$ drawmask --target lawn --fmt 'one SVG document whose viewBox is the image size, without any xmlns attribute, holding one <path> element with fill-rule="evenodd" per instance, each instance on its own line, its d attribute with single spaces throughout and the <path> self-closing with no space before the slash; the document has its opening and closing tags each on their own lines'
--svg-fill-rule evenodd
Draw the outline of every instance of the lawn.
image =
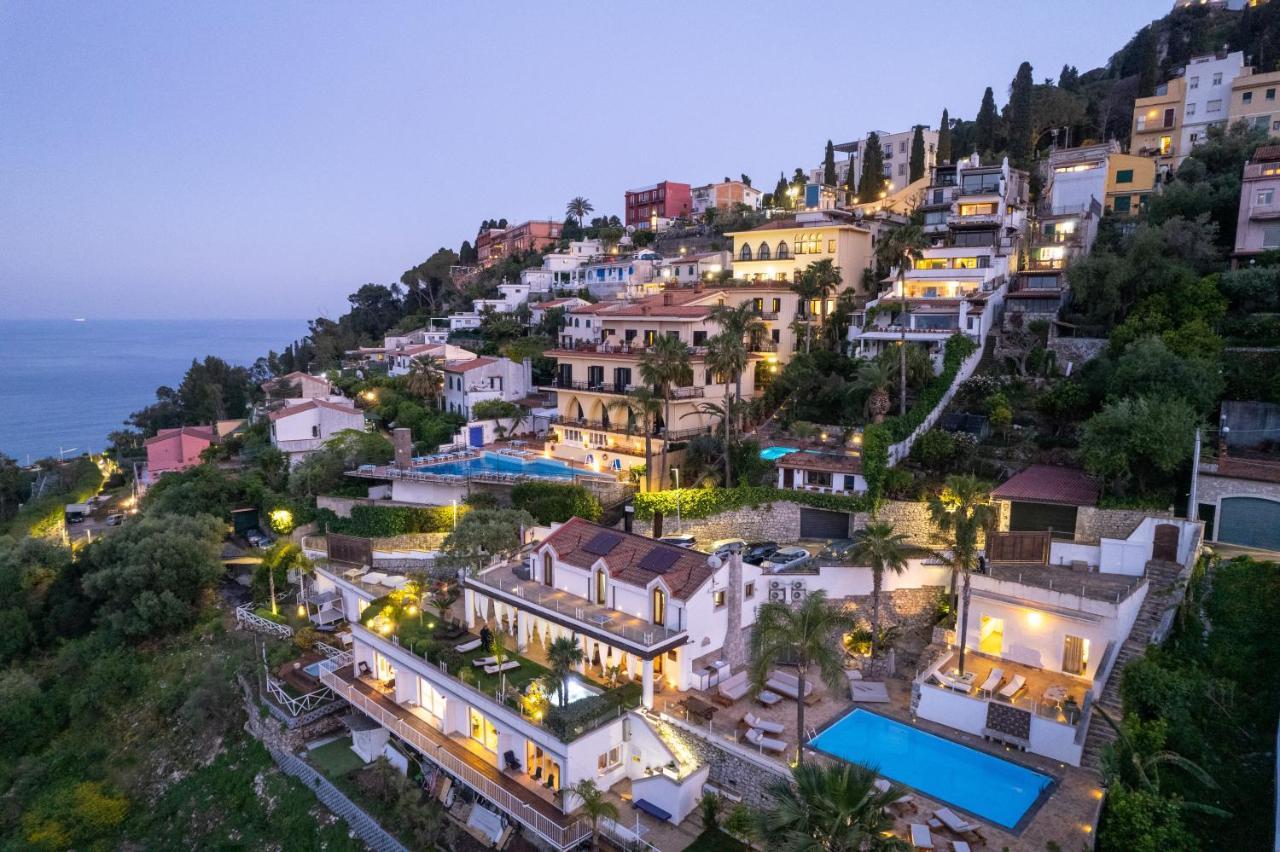
<svg viewBox="0 0 1280 852">
<path fill-rule="evenodd" d="M 350 737 L 344 737 L 308 751 L 307 756 L 309 761 L 331 780 L 342 777 L 364 765 L 363 761 L 351 748 L 352 743 Z"/>
<path fill-rule="evenodd" d="M 551 676 L 550 670 L 521 656 L 513 650 L 506 650 L 505 655 L 507 661 L 520 663 L 520 667 L 506 671 L 506 682 L 508 686 L 523 692 L 528 683 L 538 678 Z M 490 656 L 493 654 L 483 649 L 478 649 L 464 655 L 470 675 L 460 676 L 491 695 L 500 685 L 502 675 L 486 673 L 483 668 L 472 665 L 474 660 Z"/>
</svg>

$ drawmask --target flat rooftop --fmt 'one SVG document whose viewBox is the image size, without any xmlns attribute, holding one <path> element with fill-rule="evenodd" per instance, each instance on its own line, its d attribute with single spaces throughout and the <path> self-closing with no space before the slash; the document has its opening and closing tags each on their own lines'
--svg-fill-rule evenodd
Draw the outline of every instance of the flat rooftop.
<svg viewBox="0 0 1280 852">
<path fill-rule="evenodd" d="M 1143 577 L 1093 572 L 1074 571 L 1067 567 L 1034 563 L 987 563 L 987 575 L 999 581 L 1020 583 L 1024 585 L 1103 602 L 1115 603 L 1124 600 L 1143 582 Z"/>
</svg>

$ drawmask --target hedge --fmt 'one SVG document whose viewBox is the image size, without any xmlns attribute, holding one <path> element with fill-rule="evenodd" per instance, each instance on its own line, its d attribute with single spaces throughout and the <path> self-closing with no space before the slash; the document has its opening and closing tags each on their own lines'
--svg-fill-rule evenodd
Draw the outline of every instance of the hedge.
<svg viewBox="0 0 1280 852">
<path fill-rule="evenodd" d="M 340 518 L 330 509 L 318 509 L 315 516 L 322 529 L 335 533 L 372 538 L 385 538 L 414 533 L 448 532 L 453 529 L 454 510 L 453 506 L 421 507 L 356 505 L 352 509 L 350 518 Z M 470 508 L 464 504 L 457 507 L 458 517 L 462 516 Z"/>
<path fill-rule="evenodd" d="M 577 700 L 564 707 L 558 706 L 553 702 L 544 719 L 544 726 L 562 741 L 569 742 L 598 726 L 601 722 L 619 716 L 619 708 L 632 708 L 639 705 L 642 695 L 641 685 L 633 682 L 595 695 Z"/>
<path fill-rule="evenodd" d="M 656 511 L 660 511 L 666 516 L 675 516 L 678 496 L 680 513 L 682 518 L 703 518 L 742 508 L 756 508 L 776 502 L 790 502 L 812 507 L 837 511 L 860 512 L 869 510 L 870 502 L 866 497 L 827 494 L 815 492 L 785 490 L 767 486 L 741 486 L 733 489 L 706 488 L 670 490 L 637 494 L 634 499 L 636 518 L 651 519 Z"/>
<path fill-rule="evenodd" d="M 584 486 L 566 483 L 529 481 L 517 484 L 511 491 L 511 501 L 514 508 L 527 510 L 541 524 L 564 522 L 575 516 L 592 521 L 598 521 L 602 514 L 601 504 Z"/>
</svg>

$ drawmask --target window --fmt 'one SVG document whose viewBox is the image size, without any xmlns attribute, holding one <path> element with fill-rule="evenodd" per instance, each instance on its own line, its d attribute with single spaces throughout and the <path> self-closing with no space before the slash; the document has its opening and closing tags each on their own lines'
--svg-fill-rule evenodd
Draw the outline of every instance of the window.
<svg viewBox="0 0 1280 852">
<path fill-rule="evenodd" d="M 1265 91 L 1265 100 L 1270 101 L 1274 101 L 1276 98 L 1276 88 L 1270 88 Z"/>
<path fill-rule="evenodd" d="M 1207 102 L 1207 107 L 1206 111 L 1210 113 L 1220 112 L 1222 105 L 1222 99 L 1214 99 Z"/>
<path fill-rule="evenodd" d="M 498 738 L 496 729 L 490 720 L 473 707 L 469 707 L 469 729 L 470 737 L 488 751 L 496 752 L 498 744 Z"/>
<path fill-rule="evenodd" d="M 1086 639 L 1068 634 L 1064 636 L 1063 657 L 1062 669 L 1066 674 L 1083 675 L 1087 669 L 1090 641 Z"/>
<path fill-rule="evenodd" d="M 1266 249 L 1271 249 L 1280 248 L 1280 227 L 1269 227 L 1263 229 L 1262 247 Z"/>
<path fill-rule="evenodd" d="M 780 241 L 777 248 L 776 257 L 780 260 L 788 259 L 789 253 L 788 244 L 784 241 Z"/>
<path fill-rule="evenodd" d="M 833 239 L 827 241 L 827 249 L 828 253 L 834 254 L 836 251 L 836 241 Z"/>
<path fill-rule="evenodd" d="M 754 598 L 755 590 L 755 581 L 747 582 L 744 586 L 744 599 L 750 599 Z"/>
<path fill-rule="evenodd" d="M 1263 130 L 1267 130 L 1271 123 L 1269 115 L 1264 115 L 1260 116 L 1256 116 L 1253 123 L 1255 127 Z"/>
<path fill-rule="evenodd" d="M 608 751 L 599 755 L 598 760 L 598 772 L 602 774 L 615 767 L 621 765 L 621 746 L 615 746 Z"/>
<path fill-rule="evenodd" d="M 652 623 L 659 625 L 663 625 L 665 621 L 666 593 L 660 588 L 654 588 L 652 596 Z"/>
<path fill-rule="evenodd" d="M 780 342 L 780 329 L 776 328 L 771 330 L 771 338 L 772 342 L 776 344 Z"/>
<path fill-rule="evenodd" d="M 1188 117 L 1196 115 L 1196 103 L 1189 103 L 1186 107 L 1186 114 Z"/>
<path fill-rule="evenodd" d="M 597 570 L 596 574 L 595 593 L 596 603 L 602 605 L 607 605 L 607 600 L 606 596 L 607 588 L 607 574 L 602 570 Z"/>
<path fill-rule="evenodd" d="M 1164 113 L 1163 128 L 1170 128 L 1174 125 L 1175 117 L 1175 112 L 1174 108 L 1167 108 Z"/>
<path fill-rule="evenodd" d="M 1212 84 L 1214 86 L 1218 86 L 1222 84 L 1223 73 L 1219 72 L 1213 73 Z"/>
<path fill-rule="evenodd" d="M 1197 89 L 1199 84 L 1199 76 L 1189 78 L 1189 89 Z"/>
<path fill-rule="evenodd" d="M 1255 205 L 1260 206 L 1271 205 L 1274 201 L 1275 189 L 1266 189 L 1257 191 Z"/>
<path fill-rule="evenodd" d="M 762 242 L 757 251 L 757 260 L 769 260 L 771 257 L 771 252 L 769 246 L 766 242 Z"/>
<path fill-rule="evenodd" d="M 960 215 L 963 217 L 972 216 L 995 215 L 997 206 L 993 203 L 982 203 L 980 204 L 964 204 L 960 205 Z"/>
<path fill-rule="evenodd" d="M 809 471 L 806 475 L 806 484 L 821 487 L 830 487 L 832 484 L 832 473 L 823 471 Z"/>
<path fill-rule="evenodd" d="M 740 259 L 744 261 L 748 261 L 752 260 L 752 253 L 749 245 L 744 244 L 740 252 Z"/>
<path fill-rule="evenodd" d="M 725 590 L 713 590 L 713 607 L 717 609 L 724 607 L 726 602 L 726 597 Z"/>
<path fill-rule="evenodd" d="M 554 566 L 552 554 L 548 552 L 543 555 L 543 574 L 542 581 L 545 586 L 554 586 Z M 575 436 L 580 439 L 580 434 L 573 430 L 569 430 L 574 432 Z"/>
<path fill-rule="evenodd" d="M 1251 104 L 1253 92 L 1244 92 L 1242 95 L 1242 103 L 1247 104 Z"/>
<path fill-rule="evenodd" d="M 1159 149 L 1161 156 L 1166 156 L 1170 154 L 1171 150 L 1171 137 L 1167 136 L 1161 136 Z"/>
<path fill-rule="evenodd" d="M 1113 206 L 1114 213 L 1120 213 L 1129 214 L 1131 207 L 1131 198 L 1128 196 L 1119 196 L 1114 199 Z"/>
</svg>

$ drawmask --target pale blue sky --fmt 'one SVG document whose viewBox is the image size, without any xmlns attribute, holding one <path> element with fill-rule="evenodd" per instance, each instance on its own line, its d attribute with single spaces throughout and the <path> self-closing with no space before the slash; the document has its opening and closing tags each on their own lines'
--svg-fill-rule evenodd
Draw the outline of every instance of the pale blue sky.
<svg viewBox="0 0 1280 852">
<path fill-rule="evenodd" d="M 664 179 L 701 183 L 744 172 L 769 187 L 780 172 L 817 164 L 827 138 L 840 142 L 874 128 L 896 130 L 918 122 L 936 126 L 942 108 L 971 119 L 988 84 L 1002 104 L 1019 61 L 1031 60 L 1037 79 L 1056 75 L 1065 61 L 1085 70 L 1103 63 L 1136 29 L 1169 10 L 1169 0 L 1014 2 L 607 3 L 47 2 L 0 2 L 0 315 L 12 317 L 308 317 L 342 312 L 347 294 L 366 281 L 387 283 L 443 245 L 455 248 L 486 218 L 562 217 L 567 198 L 585 194 L 600 212 L 621 213 L 623 189 Z"/>
</svg>

